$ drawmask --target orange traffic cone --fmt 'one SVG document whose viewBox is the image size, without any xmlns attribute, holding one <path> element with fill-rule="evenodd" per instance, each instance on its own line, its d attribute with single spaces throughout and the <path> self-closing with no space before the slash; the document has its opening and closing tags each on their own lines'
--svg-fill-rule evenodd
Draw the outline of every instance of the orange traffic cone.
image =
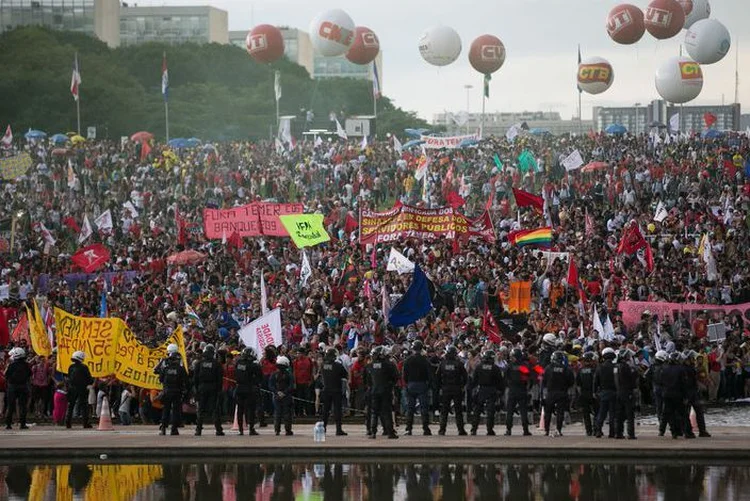
<svg viewBox="0 0 750 501">
<path fill-rule="evenodd" d="M 540 415 L 539 423 L 538 428 L 539 430 L 544 431 L 544 424 L 545 416 L 544 407 L 542 407 Z"/>
<path fill-rule="evenodd" d="M 114 427 L 112 422 L 110 409 L 107 397 L 104 397 L 102 403 L 100 418 L 98 429 L 100 431 L 114 431 Z"/>
<path fill-rule="evenodd" d="M 239 431 L 238 420 L 238 408 L 239 407 L 235 406 L 234 421 L 231 430 L 232 431 Z"/>
</svg>

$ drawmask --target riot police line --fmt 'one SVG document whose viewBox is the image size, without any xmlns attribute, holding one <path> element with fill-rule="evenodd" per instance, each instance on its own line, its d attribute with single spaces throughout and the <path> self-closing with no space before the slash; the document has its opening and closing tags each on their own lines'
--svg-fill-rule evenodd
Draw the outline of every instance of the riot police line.
<svg viewBox="0 0 750 501">
<path fill-rule="evenodd" d="M 446 435 L 449 414 L 454 414 L 458 435 L 476 435 L 483 414 L 487 435 L 495 436 L 495 418 L 500 402 L 505 394 L 505 435 L 511 436 L 515 415 L 519 413 L 523 436 L 532 435 L 529 426 L 530 392 L 535 385 L 539 386 L 543 412 L 544 435 L 561 436 L 572 398 L 576 400 L 588 436 L 603 437 L 605 420 L 608 424 L 608 438 L 636 439 L 635 415 L 638 374 L 630 349 L 603 348 L 600 356 L 592 350 L 582 354 L 580 366 L 574 370 L 556 335 L 546 333 L 535 364 L 520 347 L 507 351 L 508 358 L 501 363 L 493 350 L 486 350 L 470 376 L 454 345 L 448 345 L 437 369 L 424 354 L 424 346 L 421 340 L 414 341 L 400 373 L 386 346 L 374 346 L 364 372 L 366 409 L 365 420 L 368 438 L 375 439 L 380 425 L 383 435 L 393 439 L 398 438 L 393 416 L 394 394 L 402 378 L 406 401 L 405 434 L 412 436 L 416 411 L 419 406 L 423 435 L 430 435 L 430 389 L 437 389 L 440 413 L 438 435 Z M 204 419 L 212 419 L 217 436 L 223 436 L 219 398 L 224 374 L 213 345 L 206 345 L 190 376 L 175 344 L 167 347 L 168 355 L 154 370 L 163 386 L 160 434 L 179 435 L 182 405 L 192 387 L 197 407 L 195 435 L 202 435 Z M 697 353 L 691 350 L 666 352 L 661 350 L 654 354 L 654 360 L 646 375 L 652 387 L 656 413 L 659 421 L 659 435 L 663 437 L 668 427 L 672 437 L 696 438 L 689 416 L 691 407 L 695 411 L 699 437 L 709 437 L 698 390 Z M 255 349 L 245 348 L 235 363 L 237 419 L 239 434 L 256 435 L 256 411 L 260 406 L 264 379 Z M 337 436 L 347 436 L 342 426 L 344 389 L 348 374 L 335 349 L 330 348 L 325 353 L 322 368 L 322 422 L 326 428 L 332 413 Z M 269 377 L 267 389 L 273 400 L 275 434 L 293 435 L 293 401 L 294 379 L 289 358 L 279 355 L 275 361 L 277 370 Z M 27 429 L 26 414 L 31 373 L 23 348 L 14 348 L 10 353 L 11 362 L 5 372 L 8 390 L 7 429 L 11 429 L 16 406 L 21 429 Z M 84 428 L 91 428 L 86 397 L 93 381 L 83 352 L 74 352 L 66 382 L 69 394 L 65 425 L 71 428 L 74 409 L 79 408 Z M 469 397 L 473 407 L 464 420 L 464 405 Z M 553 414 L 556 426 L 551 431 Z M 471 428 L 467 434 L 466 420 Z"/>
</svg>

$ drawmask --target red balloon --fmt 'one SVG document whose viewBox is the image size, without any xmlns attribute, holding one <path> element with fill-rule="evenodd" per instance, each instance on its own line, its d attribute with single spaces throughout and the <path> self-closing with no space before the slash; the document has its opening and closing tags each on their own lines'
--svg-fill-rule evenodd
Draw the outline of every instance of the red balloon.
<svg viewBox="0 0 750 501">
<path fill-rule="evenodd" d="M 469 56 L 470 63 L 474 69 L 483 74 L 490 74 L 500 69 L 504 63 L 506 55 L 506 51 L 503 43 L 494 35 L 486 34 L 480 36 L 473 41 L 470 47 Z"/>
<path fill-rule="evenodd" d="M 355 29 L 354 41 L 346 54 L 346 58 L 352 63 L 360 65 L 365 65 L 370 63 L 375 60 L 380 50 L 379 40 L 376 34 L 369 28 L 358 25 Z"/>
<path fill-rule="evenodd" d="M 684 26 L 686 17 L 684 9 L 677 0 L 653 0 L 649 5 L 645 12 L 645 17 L 644 21 L 646 29 L 655 39 L 668 39 L 678 34 Z"/>
<path fill-rule="evenodd" d="M 607 33 L 615 42 L 626 45 L 633 44 L 639 41 L 645 32 L 644 15 L 640 8 L 630 4 L 622 4 L 613 8 L 610 12 L 607 19 Z"/>
<path fill-rule="evenodd" d="M 281 32 L 277 27 L 266 24 L 262 24 L 253 28 L 248 34 L 246 38 L 246 47 L 249 54 L 255 61 L 262 63 L 271 63 L 281 58 L 284 53 L 284 41 Z"/>
</svg>

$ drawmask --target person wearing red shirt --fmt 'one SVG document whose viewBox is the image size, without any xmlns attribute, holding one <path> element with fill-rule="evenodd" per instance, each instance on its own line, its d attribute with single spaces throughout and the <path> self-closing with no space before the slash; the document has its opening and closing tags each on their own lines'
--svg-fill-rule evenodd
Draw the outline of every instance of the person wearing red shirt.
<svg viewBox="0 0 750 501">
<path fill-rule="evenodd" d="M 356 410 L 363 410 L 365 401 L 364 375 L 367 364 L 366 352 L 362 350 L 358 353 L 350 371 L 350 390 L 352 406 Z"/>
<path fill-rule="evenodd" d="M 294 394 L 297 399 L 295 402 L 295 415 L 300 416 L 306 415 L 309 416 L 313 414 L 312 402 L 313 363 L 308 354 L 308 349 L 302 346 L 298 355 L 292 363 L 295 386 Z"/>
<path fill-rule="evenodd" d="M 696 319 L 692 322 L 692 329 L 695 337 L 699 339 L 704 339 L 707 335 L 707 323 L 706 316 L 705 312 L 701 312 Z"/>
</svg>

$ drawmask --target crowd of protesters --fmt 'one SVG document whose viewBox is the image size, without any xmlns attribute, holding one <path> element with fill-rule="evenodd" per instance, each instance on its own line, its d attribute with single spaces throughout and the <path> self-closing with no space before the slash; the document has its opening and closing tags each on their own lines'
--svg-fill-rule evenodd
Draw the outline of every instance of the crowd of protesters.
<svg viewBox="0 0 750 501">
<path fill-rule="evenodd" d="M 565 365 L 578 376 L 586 351 L 599 356 L 606 347 L 620 352 L 636 372 L 636 404 L 655 404 L 652 367 L 659 347 L 690 360 L 702 398 L 715 403 L 750 396 L 750 344 L 745 343 L 749 323 L 741 316 L 707 312 L 661 319 L 646 310 L 637 325 L 625 325 L 617 304 L 624 300 L 725 305 L 750 302 L 749 230 L 750 186 L 746 177 L 750 137 L 730 133 L 719 139 L 703 139 L 698 135 L 671 138 L 657 132 L 643 135 L 519 136 L 513 139 L 489 138 L 466 148 L 426 151 L 430 159 L 425 182 L 414 179 L 422 151 L 418 146 L 400 151 L 392 139 L 370 142 L 363 150 L 358 141 L 312 140 L 295 144 L 234 142 L 174 151 L 158 144 L 145 155 L 143 143 L 91 141 L 72 147 L 55 147 L 43 141 L 15 145 L 31 154 L 35 162 L 25 175 L 0 183 L 0 214 L 6 215 L 0 255 L 0 346 L 25 348 L 32 371 L 28 408 L 34 418 L 49 416 L 62 423 L 57 404 L 63 405 L 67 384 L 51 359 L 36 357 L 15 324 L 33 298 L 80 316 L 100 316 L 104 288 L 108 315 L 123 318 L 143 343 L 158 345 L 181 323 L 184 327 L 190 369 L 196 369 L 206 345 L 213 346 L 224 377 L 216 392 L 222 417 L 231 420 L 235 404 L 234 367 L 243 349 L 237 333 L 241 326 L 261 315 L 260 276 L 264 276 L 269 306 L 282 310 L 283 344 L 259 355 L 262 373 L 259 419 L 262 426 L 275 407 L 269 389 L 280 357 L 286 359 L 293 378 L 294 416 L 311 417 L 320 415 L 326 350 L 332 348 L 349 375 L 344 397 L 346 411 L 359 417 L 368 406 L 367 369 L 372 347 L 382 346 L 400 371 L 418 339 L 435 372 L 451 346 L 471 377 L 488 352 L 503 371 L 513 364 L 514 349 L 533 368 L 547 344 L 566 355 Z M 441 299 L 429 315 L 404 329 L 390 327 L 382 311 L 383 288 L 394 304 L 408 289 L 412 275 L 385 271 L 390 246 L 364 248 L 356 243 L 359 209 L 388 209 L 396 202 L 435 208 L 460 195 L 459 211 L 474 217 L 489 208 L 498 241 L 406 240 L 393 245 L 424 270 L 439 289 Z M 308 249 L 313 275 L 301 286 L 301 254 L 286 238 L 256 237 L 228 243 L 203 237 L 202 209 L 227 208 L 261 200 L 303 203 L 306 212 L 324 214 L 331 242 Z M 138 389 L 106 377 L 91 385 L 88 402 L 95 411 L 105 394 L 122 423 L 160 421 L 160 391 Z M 567 283 L 569 263 L 559 258 L 549 262 L 534 248 L 512 246 L 507 237 L 511 231 L 549 225 L 553 227 L 552 251 L 567 252 L 578 265 L 582 291 Z M 111 252 L 110 262 L 83 279 L 69 257 L 82 245 L 101 241 Z M 634 222 L 641 228 L 653 251 L 653 272 L 639 256 L 617 253 L 624 227 Z M 505 309 L 510 282 L 528 279 L 532 284 L 532 305 L 529 314 L 512 314 Z M 79 242 L 84 216 L 93 221 L 109 208 L 114 226 Z M 516 207 L 513 188 L 544 196 L 545 212 Z M 612 319 L 615 337 L 605 342 L 592 325 L 592 308 Z M 198 249 L 209 257 L 194 264 L 168 265 L 167 257 L 185 249 Z M 482 324 L 487 309 L 500 321 L 502 343 L 492 344 Z M 576 149 L 597 168 L 566 170 L 561 161 Z M 411 407 L 403 377 L 396 382 L 396 415 Z M 522 170 L 517 159 L 524 150 L 533 153 L 538 169 Z M 707 325 L 724 323 L 726 339 L 710 342 Z M 540 377 L 529 385 L 532 406 L 541 406 Z M 438 388 L 432 387 L 421 408 L 439 409 Z M 699 246 L 708 239 L 716 267 L 710 271 Z M 181 402 L 185 420 L 195 413 L 195 397 Z M 668 213 L 662 221 L 653 221 L 660 202 Z M 579 407 L 580 386 L 567 392 Z M 473 394 L 469 391 L 465 404 L 472 412 Z M 12 357 L 2 357 L 1 374 Z M 188 304 L 201 321 L 185 313 Z M 0 377 L 0 392 L 9 384 Z"/>
</svg>

